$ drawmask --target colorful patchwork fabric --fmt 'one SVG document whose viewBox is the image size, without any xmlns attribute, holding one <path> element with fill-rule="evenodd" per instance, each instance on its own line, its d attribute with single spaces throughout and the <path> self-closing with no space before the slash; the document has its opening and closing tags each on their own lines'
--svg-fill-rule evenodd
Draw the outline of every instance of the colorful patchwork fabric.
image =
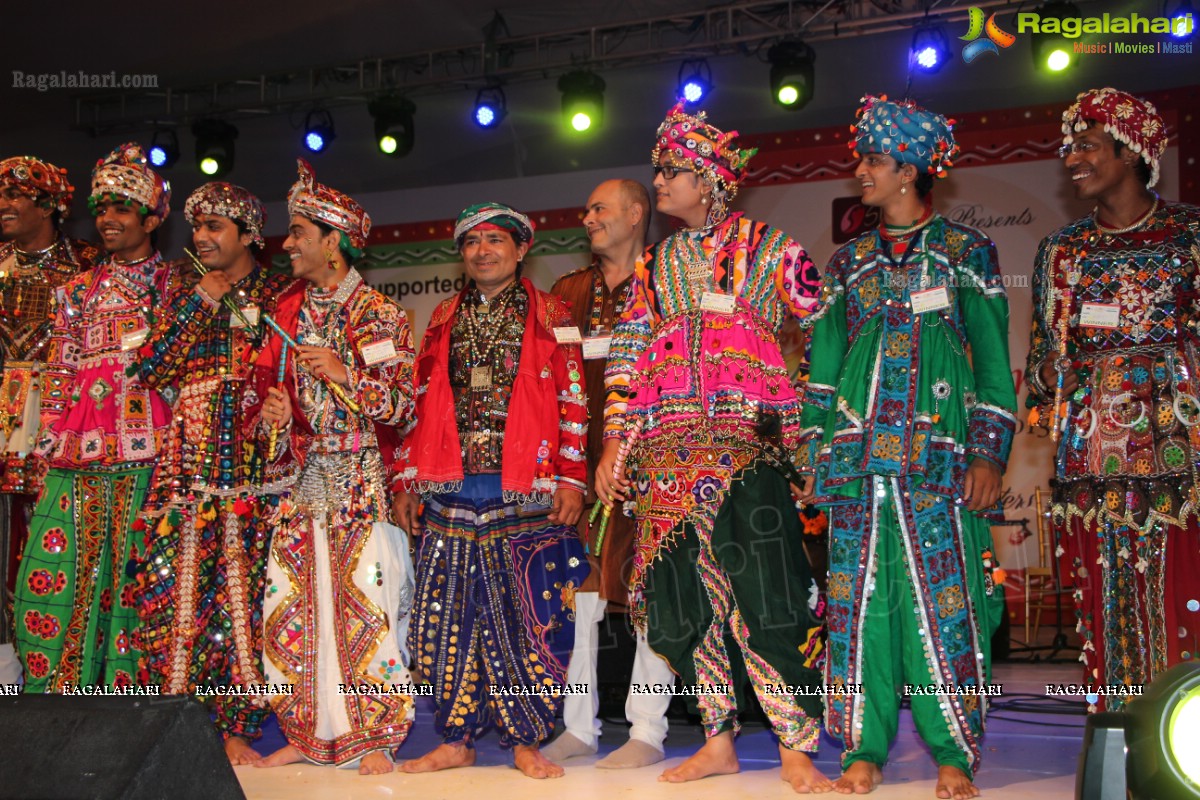
<svg viewBox="0 0 1200 800">
<path fill-rule="evenodd" d="M 1194 334 L 1200 315 L 1200 207 L 1165 202 L 1144 224 L 1124 233 L 1105 233 L 1090 216 L 1058 230 L 1040 244 L 1034 276 L 1034 314 L 1027 374 L 1064 351 L 1081 383 L 1071 398 L 1057 453 L 1053 516 L 1071 561 L 1086 677 L 1089 683 L 1144 685 L 1169 666 L 1196 658 L 1190 636 L 1196 615 L 1185 604 L 1200 595 L 1200 557 L 1191 545 L 1198 535 L 1196 467 L 1200 456 L 1200 404 L 1196 378 L 1200 364 Z M 1119 325 L 1111 329 L 1079 324 L 1084 303 L 1120 307 Z M 1030 405 L 1052 405 L 1054 388 L 1031 385 Z M 1101 698 L 1094 708 L 1113 710 L 1124 705 L 1119 698 Z M 1066 342 L 1059 342 L 1059 321 L 1065 310 L 1069 315 Z"/>
<path fill-rule="evenodd" d="M 1008 358 L 1008 306 L 992 242 L 979 232 L 936 216 L 911 241 L 898 260 L 875 231 L 863 235 L 836 251 L 826 272 L 823 304 L 812 334 L 812 367 L 803 418 L 804 442 L 800 459 L 817 476 L 818 502 L 831 503 L 861 496 L 860 482 L 865 475 L 924 476 L 931 491 L 959 497 L 968 457 L 983 457 L 1003 468 L 1007 463 L 1015 425 L 1015 394 Z M 944 290 L 944 307 L 917 314 L 911 307 L 914 293 Z M 828 386 L 837 386 L 831 399 Z"/>
<path fill-rule="evenodd" d="M 58 287 L 93 265 L 100 258 L 98 249 L 86 241 L 70 239 L 60 235 L 50 249 L 33 254 L 18 253 L 13 242 L 0 243 L 0 351 L 4 352 L 6 388 L 13 380 L 22 381 L 19 374 L 23 370 L 31 377 L 35 362 L 45 360 L 53 325 L 52 299 Z M 5 409 L 4 431 L 7 451 L 0 490 L 36 495 L 40 489 L 39 471 L 32 455 L 39 434 L 38 425 L 32 423 L 40 419 L 41 409 L 28 403 L 39 395 L 26 392 L 22 395 L 25 399 L 14 407 Z M 14 399 L 10 394 L 4 402 L 11 404 Z M 22 382 L 27 388 L 34 382 Z"/>
<path fill-rule="evenodd" d="M 649 344 L 652 330 L 664 320 L 700 307 L 705 290 L 737 296 L 763 320 L 767 329 L 777 335 L 789 315 L 803 321 L 815 308 L 820 274 L 801 246 L 781 231 L 736 213 L 712 228 L 701 231 L 680 231 L 648 249 L 636 266 L 630 300 L 614 332 L 606 375 L 605 438 L 624 436 L 626 406 L 635 363 Z"/>
<path fill-rule="evenodd" d="M 58 288 L 54 325 L 48 347 L 42 398 L 42 437 L 37 449 L 54 467 L 85 468 L 149 461 L 157 457 L 172 411 L 161 395 L 127 373 L 136 360 L 140 336 L 148 332 L 160 310 L 172 270 L 177 268 L 156 254 L 136 265 L 119 266 L 107 261 Z"/>
</svg>

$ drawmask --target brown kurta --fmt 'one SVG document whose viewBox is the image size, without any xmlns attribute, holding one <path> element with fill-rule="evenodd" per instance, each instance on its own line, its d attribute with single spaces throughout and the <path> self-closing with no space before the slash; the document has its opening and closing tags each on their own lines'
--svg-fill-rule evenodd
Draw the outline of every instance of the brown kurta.
<svg viewBox="0 0 1200 800">
<path fill-rule="evenodd" d="M 588 266 L 565 275 L 556 282 L 550 291 L 568 303 L 573 321 L 585 338 L 601 326 L 610 334 L 624 306 L 632 274 L 612 290 L 608 288 L 598 261 Z M 608 526 L 599 562 L 592 556 L 593 575 L 599 574 L 601 595 L 611 602 L 623 605 L 627 604 L 628 581 L 632 565 L 634 528 L 632 520 L 615 509 Z M 585 359 L 583 371 L 588 400 L 587 463 L 587 492 L 585 510 L 578 524 L 580 535 L 594 546 L 599 519 L 589 526 L 590 507 L 596 500 L 594 489 L 595 468 L 603 451 L 603 427 L 605 358 Z M 595 591 L 594 579 L 590 578 L 582 589 Z M 598 286 L 600 290 L 598 309 L 596 290 Z"/>
</svg>

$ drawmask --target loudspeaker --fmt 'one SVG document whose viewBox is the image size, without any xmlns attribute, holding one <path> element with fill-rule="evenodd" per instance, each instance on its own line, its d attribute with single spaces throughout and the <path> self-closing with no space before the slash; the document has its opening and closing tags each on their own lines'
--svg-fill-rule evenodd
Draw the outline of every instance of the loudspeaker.
<svg viewBox="0 0 1200 800">
<path fill-rule="evenodd" d="M 46 695 L 0 696 L 0 798 L 18 800 L 81 800 L 88 797 L 106 800 L 246 800 L 225 752 L 222 742 L 203 706 L 190 697 L 153 697 Z"/>
</svg>

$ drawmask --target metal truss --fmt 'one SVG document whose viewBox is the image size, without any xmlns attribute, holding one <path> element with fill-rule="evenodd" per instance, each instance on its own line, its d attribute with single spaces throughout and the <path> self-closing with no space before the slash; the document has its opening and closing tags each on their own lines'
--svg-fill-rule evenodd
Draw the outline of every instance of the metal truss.
<svg viewBox="0 0 1200 800">
<path fill-rule="evenodd" d="M 911 28 L 926 18 L 946 23 L 966 18 L 968 6 L 988 8 L 1012 5 L 1016 0 L 791 0 L 787 2 L 745 2 L 628 22 L 513 37 L 498 14 L 484 30 L 484 40 L 476 44 L 326 66 L 260 74 L 177 87 L 83 95 L 75 99 L 75 128 L 94 134 L 184 124 L 203 118 L 242 119 L 314 108 L 361 104 L 384 93 L 412 96 L 550 78 L 572 69 L 619 69 L 685 58 L 758 53 L 765 46 L 786 37 L 802 37 L 806 42 L 867 36 Z"/>
</svg>

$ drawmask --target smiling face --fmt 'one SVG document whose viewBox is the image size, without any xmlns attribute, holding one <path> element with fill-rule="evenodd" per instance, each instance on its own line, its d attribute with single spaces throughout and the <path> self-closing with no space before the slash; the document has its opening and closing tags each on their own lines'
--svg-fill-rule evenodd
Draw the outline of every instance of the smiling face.
<svg viewBox="0 0 1200 800">
<path fill-rule="evenodd" d="M 517 244 L 510 231 L 485 223 L 472 228 L 464 235 L 460 250 L 467 274 L 484 296 L 490 298 L 514 281 L 518 266 L 528 250 L 529 244 Z"/>
<path fill-rule="evenodd" d="M 1138 157 L 1125 147 L 1118 156 L 1115 139 L 1099 127 L 1094 126 L 1074 134 L 1074 141 L 1063 163 L 1070 176 L 1077 198 L 1081 200 L 1097 200 L 1121 188 L 1126 181 L 1140 182 L 1132 162 Z"/>
<path fill-rule="evenodd" d="M 614 253 L 627 246 L 637 234 L 638 208 L 625 196 L 620 181 L 612 180 L 600 184 L 588 199 L 583 222 L 591 243 L 591 252 L 602 256 Z"/>
<path fill-rule="evenodd" d="M 53 226 L 51 209 L 39 207 L 36 199 L 14 184 L 0 185 L 0 238 L 22 242 L 32 241 L 49 233 Z"/>
<path fill-rule="evenodd" d="M 875 207 L 881 207 L 901 197 L 901 187 L 907 187 L 908 191 L 915 191 L 911 184 L 915 176 L 915 168 L 910 165 L 899 165 L 892 156 L 876 153 L 866 153 L 855 170 L 855 178 L 859 181 L 862 194 L 861 200 L 864 205 Z"/>
<path fill-rule="evenodd" d="M 152 215 L 141 216 L 136 205 L 126 204 L 123 200 L 99 202 L 95 208 L 95 223 L 105 250 L 122 261 L 127 261 L 147 255 L 151 249 L 149 238 L 161 221 L 159 217 Z"/>
<path fill-rule="evenodd" d="M 341 234 L 335 230 L 323 235 L 320 228 L 311 220 L 299 214 L 293 214 L 289 222 L 288 235 L 283 244 L 283 248 L 290 260 L 293 277 L 324 285 L 326 272 L 331 272 L 327 253 L 337 253 Z"/>
<path fill-rule="evenodd" d="M 193 216 L 193 242 L 198 256 L 206 268 L 229 271 L 247 257 L 252 240 L 250 233 L 240 233 L 235 220 L 214 214 L 198 213 Z"/>
</svg>

